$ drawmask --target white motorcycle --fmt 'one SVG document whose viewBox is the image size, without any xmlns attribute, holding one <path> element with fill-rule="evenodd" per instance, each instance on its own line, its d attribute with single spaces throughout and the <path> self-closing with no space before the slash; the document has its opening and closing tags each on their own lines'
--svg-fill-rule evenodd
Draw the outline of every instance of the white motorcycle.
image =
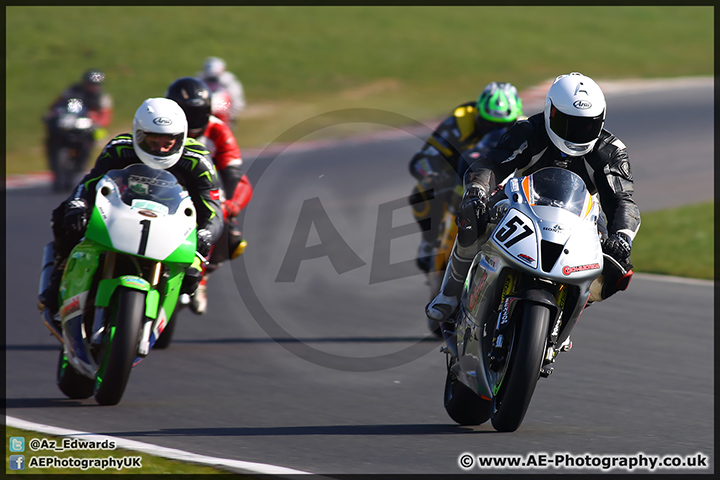
<svg viewBox="0 0 720 480">
<path fill-rule="evenodd" d="M 484 244 L 474 259 L 468 274 L 458 310 L 442 327 L 447 346 L 443 351 L 447 354 L 448 366 L 444 397 L 445 409 L 455 422 L 465 425 L 478 425 L 490 419 L 497 431 L 515 431 L 522 422 L 539 378 L 551 375 L 558 352 L 568 348 L 570 335 L 591 294 L 591 285 L 602 272 L 605 261 L 598 232 L 599 208 L 580 177 L 569 170 L 550 167 L 521 178 L 511 178 L 489 204 L 488 226 L 480 241 Z"/>
</svg>

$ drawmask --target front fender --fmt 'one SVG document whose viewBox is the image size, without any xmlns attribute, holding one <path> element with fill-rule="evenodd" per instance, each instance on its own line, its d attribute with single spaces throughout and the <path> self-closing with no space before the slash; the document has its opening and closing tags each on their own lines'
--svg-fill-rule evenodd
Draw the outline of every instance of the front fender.
<svg viewBox="0 0 720 480">
<path fill-rule="evenodd" d="M 125 275 L 120 277 L 100 280 L 95 302 L 96 306 L 101 307 L 108 307 L 113 294 L 118 287 L 125 287 L 147 292 L 146 301 L 145 315 L 150 318 L 155 319 L 157 316 L 159 305 L 159 292 L 153 289 L 150 283 L 141 277 L 132 275 Z"/>
<path fill-rule="evenodd" d="M 549 308 L 551 317 L 551 326 L 557 320 L 560 310 L 555 297 L 549 292 L 545 290 L 536 288 L 523 291 L 506 298 L 501 317 L 501 319 L 506 320 L 512 318 L 513 313 L 519 304 L 528 302 L 543 305 Z"/>
</svg>

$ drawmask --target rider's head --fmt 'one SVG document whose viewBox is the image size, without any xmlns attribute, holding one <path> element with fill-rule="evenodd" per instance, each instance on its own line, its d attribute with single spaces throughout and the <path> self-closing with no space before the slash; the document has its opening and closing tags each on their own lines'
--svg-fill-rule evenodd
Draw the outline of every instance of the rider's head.
<svg viewBox="0 0 720 480">
<path fill-rule="evenodd" d="M 497 127 L 505 126 L 515 121 L 518 117 L 522 115 L 522 102 L 515 87 L 509 83 L 490 82 L 484 89 L 479 96 L 477 101 L 478 115 L 480 121 L 488 122 Z"/>
<path fill-rule="evenodd" d="M 94 69 L 90 69 L 83 73 L 81 80 L 83 88 L 87 91 L 91 93 L 98 93 L 104 81 L 105 77 L 104 73 L 98 70 Z"/>
<path fill-rule="evenodd" d="M 188 125 L 188 135 L 193 138 L 196 138 L 203 134 L 207 126 L 211 112 L 211 93 L 209 88 L 202 80 L 192 77 L 182 77 L 173 82 L 168 88 L 165 94 L 166 97 L 177 102 L 186 114 Z"/>
<path fill-rule="evenodd" d="M 218 57 L 209 57 L 205 59 L 203 66 L 203 76 L 206 78 L 218 78 L 226 69 L 226 64 L 224 60 Z"/>
<path fill-rule="evenodd" d="M 181 158 L 187 134 L 187 120 L 182 108 L 173 100 L 165 98 L 149 98 L 137 109 L 133 122 L 133 146 L 135 152 L 142 162 L 153 168 L 160 169 L 166 169 L 175 164 Z"/>
<path fill-rule="evenodd" d="M 546 131 L 554 145 L 567 155 L 574 156 L 580 156 L 586 154 L 592 150 L 603 128 L 606 109 L 606 102 L 602 91 L 595 81 L 588 77 L 576 72 L 566 75 L 557 76 L 547 93 L 544 110 L 544 118 Z"/>
</svg>

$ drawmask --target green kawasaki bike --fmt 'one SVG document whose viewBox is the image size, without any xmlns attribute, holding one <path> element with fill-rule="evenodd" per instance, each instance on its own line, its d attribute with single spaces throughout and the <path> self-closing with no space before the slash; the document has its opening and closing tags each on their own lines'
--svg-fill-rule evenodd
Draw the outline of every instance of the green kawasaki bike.
<svg viewBox="0 0 720 480">
<path fill-rule="evenodd" d="M 46 308 L 42 313 L 45 323 L 62 343 L 57 368 L 57 385 L 66 396 L 76 399 L 93 397 L 101 405 L 115 405 L 122 399 L 132 368 L 148 354 L 171 320 L 177 305 L 185 269 L 194 264 L 199 265 L 202 260 L 196 253 L 196 213 L 190 195 L 170 172 L 150 168 L 143 164 L 135 164 L 120 170 L 109 171 L 97 184 L 95 202 L 84 238 L 72 251 L 68 259 L 59 290 L 59 311 L 54 318 Z M 53 266 L 53 243 L 45 247 L 40 292 L 47 286 Z"/>
</svg>

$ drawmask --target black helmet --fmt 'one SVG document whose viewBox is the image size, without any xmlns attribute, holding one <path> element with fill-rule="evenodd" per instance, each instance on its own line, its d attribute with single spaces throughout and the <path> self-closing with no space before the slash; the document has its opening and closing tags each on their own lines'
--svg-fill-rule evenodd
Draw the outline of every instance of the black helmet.
<svg viewBox="0 0 720 480">
<path fill-rule="evenodd" d="M 82 77 L 83 83 L 100 85 L 103 83 L 105 77 L 104 73 L 98 70 L 92 69 L 85 72 Z"/>
<path fill-rule="evenodd" d="M 211 92 L 207 85 L 200 79 L 193 77 L 182 77 L 173 82 L 168 88 L 166 92 L 165 97 L 173 100 L 179 104 L 184 111 L 187 117 L 189 133 L 200 134 L 204 131 L 208 123 L 211 110 Z"/>
</svg>

